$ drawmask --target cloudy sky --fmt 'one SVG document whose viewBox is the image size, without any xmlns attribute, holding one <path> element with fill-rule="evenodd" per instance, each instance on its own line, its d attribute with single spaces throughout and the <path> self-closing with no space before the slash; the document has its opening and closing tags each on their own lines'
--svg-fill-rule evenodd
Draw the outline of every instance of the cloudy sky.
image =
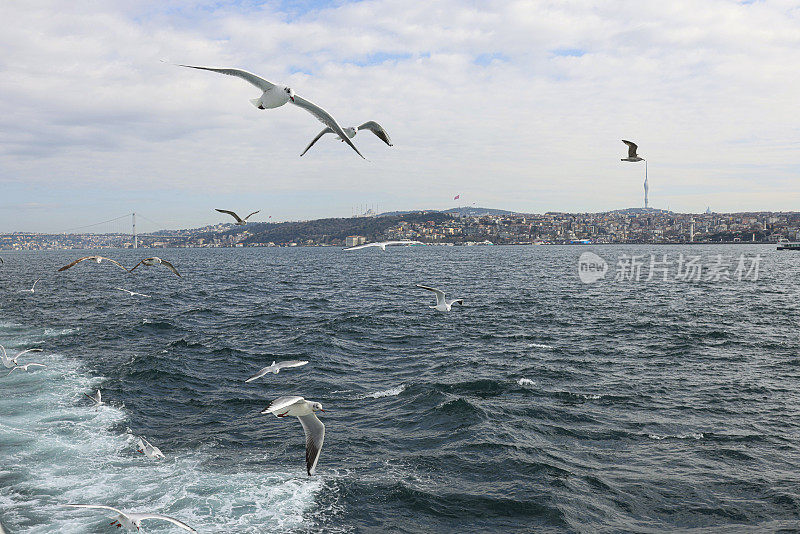
<svg viewBox="0 0 800 534">
<path fill-rule="evenodd" d="M 99 2 L 0 2 L 0 137 L 0 231 L 62 231 L 136 211 L 144 216 L 141 229 L 192 227 L 226 220 L 212 209 L 262 210 L 256 220 L 290 220 L 352 215 L 354 205 L 375 204 L 382 211 L 475 205 L 522 211 L 601 211 L 641 205 L 644 164 L 621 163 L 625 148 L 620 139 L 634 139 L 649 162 L 651 206 L 684 212 L 800 209 L 800 102 L 797 70 L 800 63 L 800 9 L 794 0 L 739 2 L 730 0 L 514 1 L 481 0 L 410 2 L 406 0 L 224 2 L 103 1 Z M 396 145 L 390 148 L 366 131 L 353 139 L 369 163 L 328 135 L 302 158 L 298 155 L 322 127 L 309 113 L 291 105 L 259 112 L 249 102 L 259 90 L 236 78 L 173 66 L 169 63 L 238 67 L 290 86 L 300 95 L 324 107 L 344 126 L 375 120 L 385 126 Z"/>
</svg>

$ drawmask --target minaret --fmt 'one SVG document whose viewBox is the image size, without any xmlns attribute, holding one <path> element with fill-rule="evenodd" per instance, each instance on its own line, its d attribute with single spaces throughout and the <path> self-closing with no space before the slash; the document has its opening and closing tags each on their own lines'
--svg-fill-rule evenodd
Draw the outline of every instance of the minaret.
<svg viewBox="0 0 800 534">
<path fill-rule="evenodd" d="M 644 206 L 646 210 L 648 207 L 648 194 L 649 186 L 648 188 L 647 169 L 647 162 L 645 159 L 645 165 L 646 169 L 644 185 Z"/>
<path fill-rule="evenodd" d="M 691 219 L 690 228 L 690 234 L 689 241 L 692 242 L 693 242 L 694 236 L 694 223 L 695 223 L 694 219 Z"/>
</svg>

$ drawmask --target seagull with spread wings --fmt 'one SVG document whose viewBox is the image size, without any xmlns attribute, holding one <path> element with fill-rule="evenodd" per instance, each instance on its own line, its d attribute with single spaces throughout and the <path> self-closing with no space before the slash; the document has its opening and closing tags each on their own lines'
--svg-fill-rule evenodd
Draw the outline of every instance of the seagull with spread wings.
<svg viewBox="0 0 800 534">
<path fill-rule="evenodd" d="M 227 210 L 219 209 L 214 209 L 217 211 L 223 213 L 228 214 L 234 217 L 236 221 L 235 225 L 246 225 L 250 217 L 260 212 L 260 210 L 251 213 L 244 218 L 240 218 L 235 212 Z"/>
<path fill-rule="evenodd" d="M 0 344 L 0 349 L 2 349 L 2 355 L 0 355 L 0 360 L 2 360 L 2 364 L 7 368 L 11 368 L 18 365 L 17 359 L 22 355 L 26 353 L 35 352 L 41 352 L 44 350 L 40 348 L 33 348 L 22 351 L 18 353 L 12 358 L 8 356 L 4 347 Z"/>
<path fill-rule="evenodd" d="M 379 138 L 389 146 L 394 146 L 387 132 L 381 125 L 374 121 L 369 121 L 357 127 L 349 127 L 342 129 L 348 137 L 352 139 L 360 130 L 367 130 L 371 131 Z M 335 132 L 329 127 L 324 129 L 314 138 L 300 155 L 301 157 L 325 134 Z M 344 142 L 344 139 L 337 137 L 340 141 Z"/>
<path fill-rule="evenodd" d="M 308 361 L 298 360 L 289 360 L 278 362 L 273 361 L 271 365 L 260 369 L 256 374 L 244 381 L 247 382 L 251 382 L 269 373 L 278 374 L 282 368 L 283 369 L 298 367 L 303 366 L 309 363 Z"/>
<path fill-rule="evenodd" d="M 453 304 L 458 303 L 459 305 L 463 305 L 463 299 L 446 300 L 444 292 L 438 289 L 418 284 L 416 284 L 416 287 L 428 290 L 436 294 L 436 305 L 428 307 L 443 312 L 450 311 Z"/>
<path fill-rule="evenodd" d="M 276 417 L 297 416 L 304 430 L 306 439 L 306 462 L 307 472 L 309 476 L 314 474 L 324 440 L 325 426 L 316 416 L 314 411 L 324 411 L 320 402 L 308 402 L 302 396 L 284 396 L 275 400 L 261 412 L 262 414 L 273 413 Z"/>
<path fill-rule="evenodd" d="M 361 157 L 365 159 L 335 119 L 326 110 L 296 94 L 289 86 L 277 85 L 247 71 L 234 68 L 217 68 L 179 64 L 178 66 L 210 71 L 240 78 L 261 90 L 262 94 L 259 98 L 250 100 L 255 107 L 262 110 L 280 107 L 289 102 L 307 111 L 335 133 L 344 141 Z"/>
<path fill-rule="evenodd" d="M 86 256 L 78 259 L 69 264 L 62 267 L 58 269 L 59 272 L 64 271 L 84 261 L 90 260 L 95 262 L 99 264 L 104 260 L 112 263 L 116 265 L 122 269 L 128 271 L 123 265 L 116 261 L 112 259 L 100 256 Z"/>
<path fill-rule="evenodd" d="M 176 269 L 171 263 L 158 257 L 144 258 L 129 271 L 132 272 L 140 265 L 149 266 L 159 265 L 163 265 L 170 269 L 173 273 L 180 277 L 181 277 L 180 273 Z"/>
<path fill-rule="evenodd" d="M 139 531 L 141 528 L 141 521 L 151 519 L 167 521 L 190 532 L 197 532 L 196 530 L 185 523 L 176 519 L 162 514 L 136 513 L 124 512 L 118 509 L 108 506 L 102 505 L 78 504 L 65 504 L 68 506 L 78 508 L 88 508 L 109 510 L 116 513 L 116 520 L 110 524 L 115 525 L 119 528 L 124 527 L 131 531 Z"/>
</svg>

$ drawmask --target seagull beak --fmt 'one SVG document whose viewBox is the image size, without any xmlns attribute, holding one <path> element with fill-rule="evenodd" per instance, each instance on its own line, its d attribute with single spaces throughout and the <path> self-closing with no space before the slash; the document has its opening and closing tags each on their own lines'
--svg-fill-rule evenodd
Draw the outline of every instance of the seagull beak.
<svg viewBox="0 0 800 534">
<path fill-rule="evenodd" d="M 294 104 L 295 100 L 294 96 L 290 96 L 290 99 Z"/>
</svg>

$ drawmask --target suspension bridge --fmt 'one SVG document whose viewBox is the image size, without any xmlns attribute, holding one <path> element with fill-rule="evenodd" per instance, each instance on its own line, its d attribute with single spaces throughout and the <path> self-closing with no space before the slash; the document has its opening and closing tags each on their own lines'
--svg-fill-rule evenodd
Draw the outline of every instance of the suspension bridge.
<svg viewBox="0 0 800 534">
<path fill-rule="evenodd" d="M 133 248 L 138 248 L 140 239 L 153 240 L 170 240 L 186 238 L 188 236 L 182 235 L 172 235 L 165 233 L 137 233 L 137 216 L 142 219 L 158 227 L 164 227 L 164 225 L 145 216 L 140 213 L 133 212 L 128 213 L 106 220 L 94 223 L 67 229 L 61 233 L 66 235 L 75 234 L 87 234 L 111 236 L 118 236 L 122 238 L 130 238 L 130 242 Z"/>
</svg>

